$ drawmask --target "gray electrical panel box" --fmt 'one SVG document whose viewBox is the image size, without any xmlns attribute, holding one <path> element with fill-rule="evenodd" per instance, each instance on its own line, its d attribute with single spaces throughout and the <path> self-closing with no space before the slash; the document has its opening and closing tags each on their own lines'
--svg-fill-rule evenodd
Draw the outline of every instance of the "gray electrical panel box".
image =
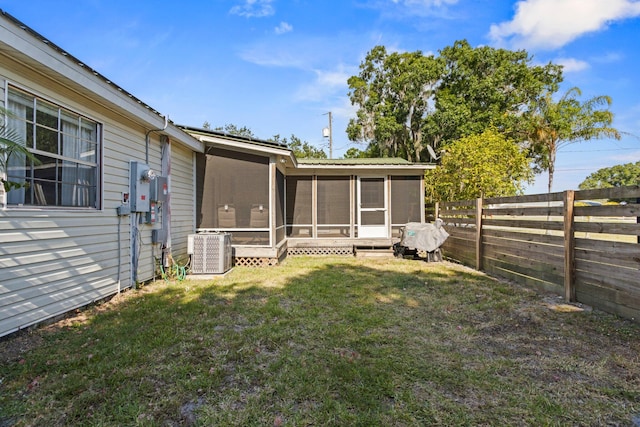
<svg viewBox="0 0 640 427">
<path fill-rule="evenodd" d="M 168 182 L 167 177 L 161 176 L 157 176 L 151 180 L 150 187 L 150 197 L 152 201 L 159 202 L 163 203 L 167 201 L 167 196 L 169 192 L 168 187 Z"/>
<path fill-rule="evenodd" d="M 136 161 L 130 161 L 130 200 L 131 212 L 150 212 L 150 193 L 151 171 L 149 165 Z"/>
</svg>

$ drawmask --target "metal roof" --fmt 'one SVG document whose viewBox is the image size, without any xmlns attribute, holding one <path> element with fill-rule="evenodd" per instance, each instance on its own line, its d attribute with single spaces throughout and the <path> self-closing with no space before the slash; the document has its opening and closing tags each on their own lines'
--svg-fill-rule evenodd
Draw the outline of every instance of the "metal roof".
<svg viewBox="0 0 640 427">
<path fill-rule="evenodd" d="M 243 136 L 232 134 L 225 132 L 214 130 L 183 125 L 175 125 L 190 134 L 198 134 L 206 136 L 212 136 L 231 140 L 240 141 L 256 145 L 282 149 L 288 149 L 288 145 L 276 142 L 253 137 Z"/>
<path fill-rule="evenodd" d="M 337 159 L 324 159 L 302 158 L 297 160 L 300 164 L 311 165 L 331 165 L 342 166 L 355 165 L 359 166 L 364 165 L 378 166 L 385 165 L 397 165 L 406 166 L 415 164 L 402 158 L 359 158 Z"/>
</svg>

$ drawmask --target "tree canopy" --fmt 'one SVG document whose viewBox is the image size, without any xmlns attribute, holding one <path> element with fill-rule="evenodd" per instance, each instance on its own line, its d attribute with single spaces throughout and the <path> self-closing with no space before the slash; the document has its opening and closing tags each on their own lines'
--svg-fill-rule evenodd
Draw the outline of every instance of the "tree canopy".
<svg viewBox="0 0 640 427">
<path fill-rule="evenodd" d="M 317 148 L 306 141 L 304 141 L 292 134 L 290 139 L 280 137 L 280 135 L 275 135 L 268 140 L 287 145 L 288 149 L 289 147 L 297 158 L 305 158 L 326 159 L 327 157 L 326 153 L 321 149 Z"/>
<path fill-rule="evenodd" d="M 522 113 L 546 91 L 556 91 L 562 79 L 562 67 L 550 63 L 546 65 L 534 65 L 531 58 L 525 50 L 512 51 L 484 46 L 473 48 L 465 39 L 440 50 L 440 57 L 446 65 L 435 93 L 435 110 L 426 124 L 435 147 L 441 141 L 447 143 L 468 135 L 479 134 L 491 127 L 503 133 L 508 137 L 513 137 L 521 124 Z"/>
<path fill-rule="evenodd" d="M 255 138 L 255 136 L 251 130 L 251 129 L 246 126 L 239 126 L 232 124 L 226 124 L 223 126 L 219 126 L 213 129 L 214 131 L 223 132 L 232 135 L 251 138 Z M 203 126 L 206 129 L 211 129 L 209 122 L 205 122 Z"/>
<path fill-rule="evenodd" d="M 448 145 L 442 155 L 440 167 L 426 171 L 425 182 L 427 197 L 434 201 L 470 200 L 479 197 L 495 197 L 522 194 L 525 183 L 531 182 L 533 175 L 527 156 L 517 145 L 495 130 L 489 129 L 478 135 L 472 135 L 464 137 Z"/>
<path fill-rule="evenodd" d="M 636 185 L 640 185 L 640 161 L 633 163 L 629 163 L 602 168 L 591 174 L 582 182 L 579 185 L 579 189 L 582 190 L 618 187 Z"/>
<path fill-rule="evenodd" d="M 376 46 L 369 52 L 360 66 L 360 73 L 348 80 L 350 101 L 358 107 L 355 119 L 350 121 L 347 131 L 349 140 L 376 144 L 381 155 L 398 156 L 417 162 L 425 158 L 426 144 L 434 147 L 445 146 L 462 137 L 481 133 L 488 128 L 494 128 L 509 137 L 514 137 L 523 125 L 523 112 L 547 91 L 555 91 L 562 80 L 562 67 L 550 63 L 544 66 L 534 65 L 525 50 L 513 51 L 485 46 L 473 48 L 463 39 L 440 51 L 439 56 L 425 55 L 419 51 L 408 53 L 388 53 L 384 47 Z"/>
<path fill-rule="evenodd" d="M 358 105 L 357 118 L 351 120 L 347 128 L 348 138 L 353 141 L 375 141 L 381 155 L 398 156 L 415 161 L 420 161 L 424 150 L 423 139 L 423 124 L 430 111 L 430 100 L 433 96 L 433 91 L 442 73 L 442 63 L 432 55 L 425 56 L 419 51 L 411 53 L 387 53 L 386 48 L 382 46 L 376 46 L 367 55 L 360 67 L 360 75 L 349 78 L 348 82 L 350 90 L 349 96 L 353 105 Z"/>
<path fill-rule="evenodd" d="M 315 147 L 306 141 L 304 141 L 292 134 L 290 138 L 288 139 L 277 134 L 267 140 L 285 145 L 293 151 L 294 155 L 298 158 L 312 158 L 323 159 L 327 158 L 326 153 L 321 149 Z M 223 126 L 219 126 L 213 129 L 213 130 L 226 133 L 232 135 L 251 138 L 257 138 L 248 126 L 239 126 L 232 124 L 226 124 Z M 211 124 L 206 120 L 203 125 L 203 129 L 211 129 Z"/>
</svg>

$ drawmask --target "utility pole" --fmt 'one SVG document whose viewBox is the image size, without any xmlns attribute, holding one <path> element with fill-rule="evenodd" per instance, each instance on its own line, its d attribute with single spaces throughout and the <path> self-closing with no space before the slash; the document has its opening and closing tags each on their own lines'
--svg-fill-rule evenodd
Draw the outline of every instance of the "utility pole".
<svg viewBox="0 0 640 427">
<path fill-rule="evenodd" d="M 328 114 L 329 125 L 328 128 L 324 128 L 323 131 L 323 137 L 328 137 L 329 139 L 329 159 L 332 159 L 333 156 L 332 153 L 332 113 L 330 112 L 324 114 Z"/>
</svg>

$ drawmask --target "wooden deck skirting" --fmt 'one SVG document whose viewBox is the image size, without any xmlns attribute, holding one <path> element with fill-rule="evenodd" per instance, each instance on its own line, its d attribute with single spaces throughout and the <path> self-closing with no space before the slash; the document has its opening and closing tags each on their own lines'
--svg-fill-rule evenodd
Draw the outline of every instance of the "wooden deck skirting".
<svg viewBox="0 0 640 427">
<path fill-rule="evenodd" d="M 506 278 L 527 286 L 565 296 L 565 301 L 581 303 L 640 322 L 640 186 L 616 188 L 461 201 L 440 203 L 433 207 L 434 216 L 443 219 L 445 228 L 451 234 L 442 249 L 446 257 L 496 276 Z M 604 203 L 609 200 L 623 200 L 625 203 Z"/>
</svg>

